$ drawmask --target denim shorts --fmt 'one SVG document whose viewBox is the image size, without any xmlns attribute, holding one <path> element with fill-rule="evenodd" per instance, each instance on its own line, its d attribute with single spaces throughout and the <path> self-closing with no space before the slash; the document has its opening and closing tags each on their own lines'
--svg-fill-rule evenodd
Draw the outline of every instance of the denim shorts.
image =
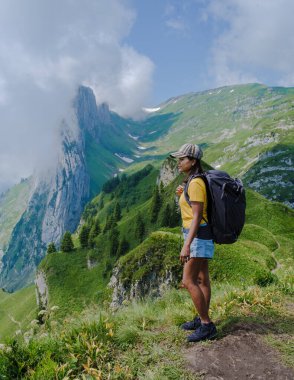
<svg viewBox="0 0 294 380">
<path fill-rule="evenodd" d="M 214 245 L 213 240 L 207 240 L 196 238 L 194 238 L 190 246 L 190 258 L 201 258 L 212 259 L 214 254 Z M 182 229 L 184 238 L 185 242 L 189 232 L 189 229 L 185 228 Z"/>
</svg>

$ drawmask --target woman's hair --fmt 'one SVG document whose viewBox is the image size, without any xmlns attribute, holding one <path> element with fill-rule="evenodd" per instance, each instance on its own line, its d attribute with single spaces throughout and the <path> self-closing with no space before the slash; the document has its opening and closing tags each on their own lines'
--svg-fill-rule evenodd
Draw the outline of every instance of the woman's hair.
<svg viewBox="0 0 294 380">
<path fill-rule="evenodd" d="M 184 179 L 183 183 L 185 184 L 187 183 L 189 178 L 191 175 L 202 174 L 204 171 L 201 165 L 201 161 L 198 159 L 193 158 L 195 157 L 189 157 L 189 156 L 187 157 L 190 161 L 195 160 L 195 164 L 192 166 L 190 171 L 186 178 Z"/>
</svg>

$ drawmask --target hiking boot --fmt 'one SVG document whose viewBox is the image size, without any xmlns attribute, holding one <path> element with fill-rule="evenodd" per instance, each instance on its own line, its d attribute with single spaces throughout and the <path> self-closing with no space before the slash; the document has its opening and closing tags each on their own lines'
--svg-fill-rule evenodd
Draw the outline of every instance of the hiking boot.
<svg viewBox="0 0 294 380">
<path fill-rule="evenodd" d="M 195 317 L 192 321 L 186 322 L 180 326 L 184 330 L 195 330 L 199 327 L 201 326 L 201 321 L 200 317 Z"/>
<path fill-rule="evenodd" d="M 217 331 L 215 326 L 213 322 L 211 322 L 207 324 L 202 323 L 199 328 L 195 330 L 195 332 L 188 336 L 187 339 L 188 342 L 198 342 L 204 340 L 214 339 L 216 336 L 217 335 Z"/>
</svg>

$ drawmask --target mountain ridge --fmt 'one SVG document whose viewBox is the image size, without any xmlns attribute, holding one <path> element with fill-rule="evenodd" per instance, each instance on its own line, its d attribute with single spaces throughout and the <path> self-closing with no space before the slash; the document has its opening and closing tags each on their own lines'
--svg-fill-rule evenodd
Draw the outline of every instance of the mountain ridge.
<svg viewBox="0 0 294 380">
<path fill-rule="evenodd" d="M 34 272 L 35 266 L 43 256 L 50 239 L 58 245 L 63 232 L 68 228 L 72 233 L 79 222 L 83 208 L 87 201 L 94 197 L 108 178 L 120 172 L 131 172 L 150 162 L 158 166 L 169 151 L 177 149 L 181 143 L 192 140 L 203 147 L 206 161 L 234 175 L 242 174 L 245 183 L 273 200 L 281 200 L 292 206 L 294 197 L 293 190 L 294 172 L 292 166 L 293 149 L 294 89 L 272 88 L 256 84 L 231 86 L 174 97 L 163 103 L 161 109 L 149 115 L 145 120 L 137 121 L 123 118 L 109 110 L 106 104 L 97 106 L 93 92 L 90 88 L 80 87 L 74 103 L 79 129 L 79 139 L 70 138 L 63 143 L 64 163 L 65 171 L 59 169 L 59 174 L 53 175 L 51 185 L 45 185 L 60 190 L 47 193 L 41 190 L 21 218 L 23 225 L 23 232 L 18 236 L 20 229 L 20 219 L 16 225 L 10 240 L 10 246 L 4 253 L 2 261 L 4 267 L 0 275 L 0 286 L 6 286 L 11 279 L 17 275 L 13 268 L 16 264 L 21 270 L 30 256 L 28 272 Z M 24 235 L 31 227 L 35 232 L 35 237 L 30 244 Z M 78 164 L 75 169 L 75 163 L 70 161 L 71 149 L 76 149 Z M 34 215 L 34 209 L 40 200 L 44 205 Z M 76 179 L 71 167 L 80 172 Z M 26 282 L 25 275 L 18 286 L 23 286 Z M 68 198 L 67 206 L 60 201 Z M 74 193 L 75 201 L 71 198 L 70 193 Z M 57 209 L 51 206 L 58 203 Z M 75 210 L 70 217 L 71 209 Z M 43 208 L 48 210 L 42 214 Z M 14 285 L 8 289 L 14 290 Z"/>
</svg>

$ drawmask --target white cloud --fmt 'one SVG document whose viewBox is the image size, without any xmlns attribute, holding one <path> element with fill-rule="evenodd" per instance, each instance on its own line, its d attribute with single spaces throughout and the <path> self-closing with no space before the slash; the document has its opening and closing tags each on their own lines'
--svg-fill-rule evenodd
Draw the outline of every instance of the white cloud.
<svg viewBox="0 0 294 380">
<path fill-rule="evenodd" d="M 186 31 L 187 27 L 187 26 L 184 21 L 180 19 L 172 18 L 173 19 L 168 19 L 166 22 L 166 24 L 168 27 L 177 31 Z"/>
<path fill-rule="evenodd" d="M 189 6 L 191 5 L 190 2 L 184 2 L 177 0 L 171 0 L 166 3 L 164 12 L 165 24 L 170 31 L 174 32 L 179 33 L 186 36 L 190 28 L 187 19 L 187 14 Z"/>
<path fill-rule="evenodd" d="M 133 10 L 129 8 L 127 0 L 86 0 L 82 1 L 66 0 L 61 1 L 55 0 L 1 0 L 0 5 L 0 162 L 0 176 L 2 184 L 30 174 L 36 163 L 49 160 L 53 156 L 56 143 L 56 131 L 62 118 L 68 111 L 78 85 L 85 84 L 92 86 L 99 102 L 108 102 L 112 108 L 124 115 L 136 115 L 148 98 L 152 85 L 153 64 L 149 58 L 138 53 L 132 47 L 124 45 L 124 38 L 129 34 L 136 16 Z"/>
<path fill-rule="evenodd" d="M 220 85 L 236 83 L 243 83 L 255 81 L 288 85 L 294 86 L 294 26 L 293 22 L 294 4 L 293 0 L 245 0 L 225 0 L 221 1 L 212 0 L 206 8 L 202 20 L 212 20 L 219 25 L 219 36 L 215 39 L 212 51 L 212 64 L 211 73 L 215 79 L 215 84 Z"/>
</svg>

